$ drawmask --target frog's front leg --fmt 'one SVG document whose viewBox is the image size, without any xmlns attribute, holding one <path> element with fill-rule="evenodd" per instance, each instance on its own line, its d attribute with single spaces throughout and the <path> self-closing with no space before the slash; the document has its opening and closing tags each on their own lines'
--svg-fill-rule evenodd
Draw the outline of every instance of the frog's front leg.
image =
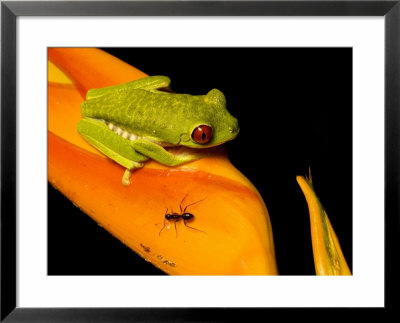
<svg viewBox="0 0 400 323">
<path fill-rule="evenodd" d="M 78 123 L 77 128 L 78 132 L 92 145 L 104 154 L 119 164 L 126 168 L 125 172 L 122 179 L 122 184 L 126 186 L 130 185 L 130 178 L 132 170 L 143 167 L 143 162 L 149 158 L 132 149 L 130 141 L 111 131 L 103 121 L 88 118 L 84 118 Z"/>
<path fill-rule="evenodd" d="M 205 157 L 207 154 L 205 150 L 200 152 L 201 149 L 189 149 L 185 147 L 181 147 L 171 148 L 169 152 L 161 146 L 148 140 L 142 139 L 140 140 L 135 140 L 130 143 L 133 149 L 141 154 L 146 156 L 163 164 L 169 166 L 175 166 L 195 160 Z"/>
</svg>

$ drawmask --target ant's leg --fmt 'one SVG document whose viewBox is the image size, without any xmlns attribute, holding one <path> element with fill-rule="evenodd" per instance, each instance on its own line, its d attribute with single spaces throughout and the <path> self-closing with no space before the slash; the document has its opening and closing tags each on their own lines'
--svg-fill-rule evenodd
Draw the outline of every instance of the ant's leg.
<svg viewBox="0 0 400 323">
<path fill-rule="evenodd" d="M 160 230 L 159 235 L 159 237 L 161 233 L 165 227 L 165 221 L 166 219 L 164 215 L 164 225 L 162 229 Z M 168 209 L 167 207 L 165 214 L 166 215 L 168 211 Z"/>
<path fill-rule="evenodd" d="M 176 223 L 179 221 L 177 220 L 175 221 L 174 222 L 175 229 L 176 235 L 177 238 L 177 232 Z"/>
<path fill-rule="evenodd" d="M 183 220 L 185 226 L 191 229 L 205 233 L 205 232 L 199 229 L 192 227 L 188 225 L 187 225 L 185 220 Z"/>
<path fill-rule="evenodd" d="M 161 230 L 160 229 L 159 235 L 159 237 L 161 233 L 165 227 L 165 217 L 164 220 L 164 224 Z"/>
</svg>

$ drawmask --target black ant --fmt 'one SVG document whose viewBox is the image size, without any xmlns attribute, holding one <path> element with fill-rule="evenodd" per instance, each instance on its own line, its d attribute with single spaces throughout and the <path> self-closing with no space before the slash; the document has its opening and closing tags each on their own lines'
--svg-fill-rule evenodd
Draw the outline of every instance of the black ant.
<svg viewBox="0 0 400 323">
<path fill-rule="evenodd" d="M 194 219 L 194 215 L 192 213 L 186 212 L 186 211 L 188 207 L 200 202 L 204 200 L 204 199 L 195 202 L 187 205 L 186 206 L 182 211 L 182 205 L 188 194 L 186 194 L 182 200 L 180 204 L 180 214 L 176 213 L 171 210 L 172 212 L 170 215 L 168 212 L 168 208 L 166 209 L 163 228 L 160 230 L 159 235 L 160 235 L 166 225 L 166 220 L 175 222 L 174 223 L 176 235 L 177 237 L 177 234 L 176 223 L 182 220 L 183 220 L 184 225 L 189 228 L 197 231 L 204 232 L 204 231 L 197 229 L 186 224 L 186 221 L 190 221 Z"/>
</svg>

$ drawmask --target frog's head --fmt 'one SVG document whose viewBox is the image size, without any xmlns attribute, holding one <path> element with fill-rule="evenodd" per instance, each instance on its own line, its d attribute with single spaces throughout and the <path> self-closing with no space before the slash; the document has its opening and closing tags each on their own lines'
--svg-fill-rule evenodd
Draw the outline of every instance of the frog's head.
<svg viewBox="0 0 400 323">
<path fill-rule="evenodd" d="M 216 146 L 231 140 L 235 138 L 239 132 L 238 120 L 231 115 L 226 108 L 226 102 L 224 94 L 220 91 L 216 89 L 212 89 L 206 96 L 201 96 L 202 100 L 199 104 L 200 108 L 196 109 L 196 113 L 188 117 L 185 121 L 186 132 L 180 134 L 180 145 L 196 148 L 206 148 Z"/>
</svg>

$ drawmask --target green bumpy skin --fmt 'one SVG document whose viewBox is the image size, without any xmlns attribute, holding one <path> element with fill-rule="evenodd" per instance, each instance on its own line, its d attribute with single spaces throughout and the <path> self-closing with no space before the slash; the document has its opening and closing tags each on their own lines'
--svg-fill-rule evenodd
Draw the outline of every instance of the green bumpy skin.
<svg viewBox="0 0 400 323">
<path fill-rule="evenodd" d="M 89 90 L 85 101 L 81 104 L 82 120 L 77 124 L 77 129 L 84 139 L 107 156 L 127 169 L 123 177 L 123 185 L 129 185 L 131 170 L 142 167 L 144 162 L 150 158 L 168 166 L 176 166 L 205 156 L 199 149 L 187 150 L 183 152 L 171 147 L 183 146 L 191 148 L 206 148 L 219 145 L 235 138 L 239 131 L 238 121 L 227 111 L 225 97 L 219 90 L 213 89 L 206 95 L 193 96 L 186 94 L 177 94 L 159 90 L 170 87 L 170 78 L 163 76 L 153 76 L 106 88 Z M 212 135 L 206 143 L 200 143 L 195 140 L 192 135 L 195 129 L 205 125 L 212 129 Z"/>
</svg>

